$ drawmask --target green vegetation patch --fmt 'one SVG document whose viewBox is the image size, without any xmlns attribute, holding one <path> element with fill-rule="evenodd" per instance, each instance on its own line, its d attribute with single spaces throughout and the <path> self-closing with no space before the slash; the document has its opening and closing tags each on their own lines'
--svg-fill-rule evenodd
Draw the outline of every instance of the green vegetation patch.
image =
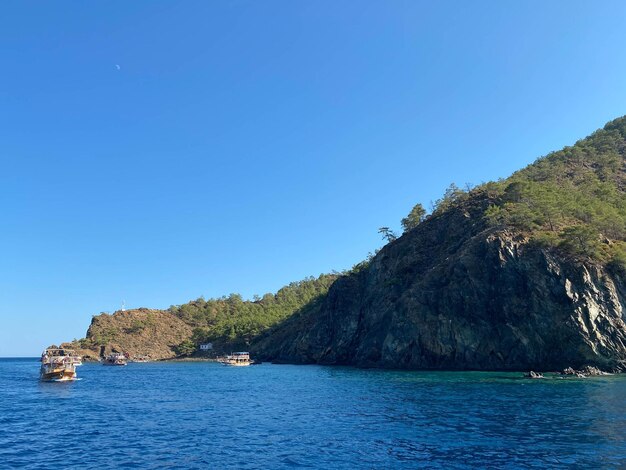
<svg viewBox="0 0 626 470">
<path fill-rule="evenodd" d="M 492 226 L 510 227 L 528 234 L 535 243 L 556 248 L 569 255 L 603 263 L 609 263 L 617 268 L 625 266 L 624 243 L 626 239 L 626 199 L 623 194 L 626 183 L 625 161 L 626 149 L 626 119 L 622 118 L 608 124 L 605 128 L 571 146 L 542 158 L 505 180 L 489 185 L 495 200 L 484 215 Z"/>
<path fill-rule="evenodd" d="M 240 294 L 233 294 L 216 299 L 206 300 L 202 298 L 182 305 L 170 307 L 169 311 L 194 328 L 193 336 L 190 340 L 182 343 L 175 348 L 178 355 L 191 355 L 199 343 L 212 342 L 225 347 L 246 346 L 256 337 L 273 326 L 289 317 L 310 303 L 327 293 L 330 286 L 338 276 L 334 275 L 322 275 L 317 278 L 310 277 L 300 282 L 294 282 L 282 288 L 275 294 L 265 294 L 262 298 L 257 296 L 251 301 L 243 300 Z"/>
</svg>

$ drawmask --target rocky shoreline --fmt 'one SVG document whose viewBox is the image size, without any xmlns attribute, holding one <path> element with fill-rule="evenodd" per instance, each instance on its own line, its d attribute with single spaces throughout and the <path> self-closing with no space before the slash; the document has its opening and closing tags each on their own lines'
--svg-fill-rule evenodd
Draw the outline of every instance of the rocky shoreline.
<svg viewBox="0 0 626 470">
<path fill-rule="evenodd" d="M 610 372 L 603 371 L 596 367 L 587 365 L 581 368 L 582 369 L 577 370 L 571 367 L 566 368 L 560 372 L 552 372 L 551 375 L 556 376 L 560 378 L 571 377 L 583 378 L 605 376 L 610 376 L 623 373 L 623 371 L 621 370 Z M 546 378 L 544 373 L 538 372 L 532 370 L 523 375 L 525 378 L 536 379 L 541 379 Z"/>
</svg>

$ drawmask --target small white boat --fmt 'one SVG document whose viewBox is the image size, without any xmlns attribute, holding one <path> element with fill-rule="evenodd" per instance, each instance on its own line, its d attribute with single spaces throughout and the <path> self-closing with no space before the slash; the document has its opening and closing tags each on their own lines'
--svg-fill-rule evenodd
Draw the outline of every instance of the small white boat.
<svg viewBox="0 0 626 470">
<path fill-rule="evenodd" d="M 112 366 L 126 366 L 128 363 L 128 359 L 126 355 L 121 353 L 113 353 L 106 356 L 103 360 L 103 365 Z"/>
<path fill-rule="evenodd" d="M 132 362 L 141 363 L 145 363 L 150 362 L 150 358 L 148 356 L 142 355 L 139 355 L 132 357 L 130 361 Z"/>
</svg>

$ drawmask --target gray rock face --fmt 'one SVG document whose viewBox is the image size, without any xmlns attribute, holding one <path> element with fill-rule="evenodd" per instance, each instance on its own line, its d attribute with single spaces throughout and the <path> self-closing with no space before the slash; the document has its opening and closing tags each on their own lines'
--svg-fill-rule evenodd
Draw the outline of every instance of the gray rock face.
<svg viewBox="0 0 626 470">
<path fill-rule="evenodd" d="M 251 346 L 257 357 L 267 360 L 302 363 L 347 364 L 362 366 L 415 369 L 534 370 L 561 370 L 566 367 L 596 366 L 604 370 L 619 370 L 626 359 L 626 325 L 624 321 L 626 280 L 598 266 L 586 265 L 535 245 L 519 234 L 487 228 L 482 217 L 487 201 L 475 200 L 470 204 L 431 218 L 380 251 L 366 269 L 337 279 L 325 298 L 303 315 L 296 315 Z"/>
</svg>

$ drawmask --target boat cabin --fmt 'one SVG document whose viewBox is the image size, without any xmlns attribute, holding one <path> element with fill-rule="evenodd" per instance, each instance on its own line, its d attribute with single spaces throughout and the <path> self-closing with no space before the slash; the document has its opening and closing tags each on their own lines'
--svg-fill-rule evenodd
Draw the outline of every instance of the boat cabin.
<svg viewBox="0 0 626 470">
<path fill-rule="evenodd" d="M 250 362 L 250 357 L 249 352 L 233 352 L 231 356 L 231 360 L 236 364 L 245 364 L 243 363 L 249 364 Z"/>
</svg>

